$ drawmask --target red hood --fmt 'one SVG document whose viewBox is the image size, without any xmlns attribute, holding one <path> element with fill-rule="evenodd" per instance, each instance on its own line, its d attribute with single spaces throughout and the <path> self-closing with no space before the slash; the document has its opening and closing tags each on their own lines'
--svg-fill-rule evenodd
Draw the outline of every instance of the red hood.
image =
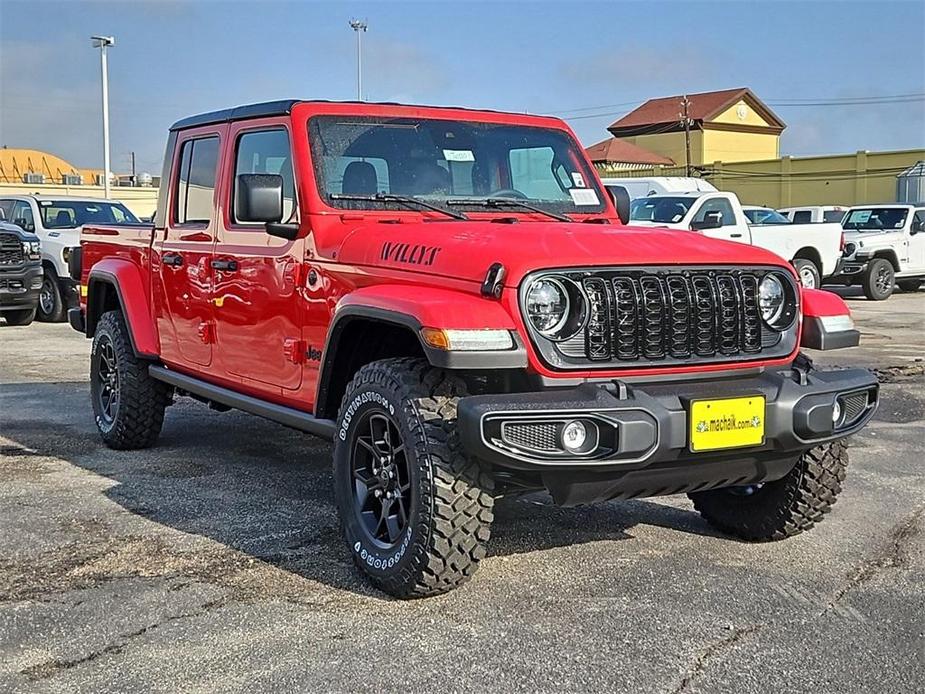
<svg viewBox="0 0 925 694">
<path fill-rule="evenodd" d="M 545 268 L 603 266 L 704 265 L 772 265 L 790 267 L 782 258 L 764 249 L 739 243 L 713 239 L 688 231 L 603 225 L 586 223 L 526 222 L 511 224 L 482 221 L 384 224 L 375 222 L 361 224 L 347 235 L 338 255 L 339 261 L 350 264 L 391 267 L 480 282 L 493 262 L 501 262 L 507 270 L 505 286 L 516 286 L 527 273 Z"/>
</svg>

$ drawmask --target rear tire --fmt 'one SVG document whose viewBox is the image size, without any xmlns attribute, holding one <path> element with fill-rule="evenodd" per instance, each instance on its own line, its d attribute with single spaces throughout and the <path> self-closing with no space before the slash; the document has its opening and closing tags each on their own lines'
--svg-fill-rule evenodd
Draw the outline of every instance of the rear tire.
<svg viewBox="0 0 925 694">
<path fill-rule="evenodd" d="M 803 287 L 808 288 L 817 289 L 821 287 L 821 272 L 813 261 L 803 258 L 794 259 L 792 263 L 799 277 Z"/>
<path fill-rule="evenodd" d="M 6 321 L 7 324 L 11 326 L 27 326 L 34 321 L 36 315 L 36 311 L 35 307 L 30 309 L 23 309 L 19 310 L 5 311 L 0 314 Z"/>
<path fill-rule="evenodd" d="M 335 496 L 343 532 L 356 565 L 377 588 L 398 598 L 411 598 L 435 595 L 456 588 L 470 578 L 485 555 L 493 514 L 493 480 L 477 462 L 464 456 L 456 428 L 456 409 L 459 398 L 467 393 L 463 381 L 418 359 L 401 358 L 376 361 L 361 368 L 348 386 L 339 413 L 334 455 Z"/>
<path fill-rule="evenodd" d="M 43 280 L 37 310 L 38 321 L 56 323 L 65 321 L 67 308 L 61 290 L 59 279 L 53 267 L 45 266 Z"/>
<path fill-rule="evenodd" d="M 895 275 L 893 266 L 889 261 L 883 258 L 874 258 L 870 262 L 863 276 L 862 283 L 865 296 L 870 300 L 881 301 L 890 297 L 893 291 Z"/>
<path fill-rule="evenodd" d="M 760 542 L 785 539 L 809 529 L 822 519 L 836 501 L 846 474 L 848 463 L 847 449 L 843 441 L 839 440 L 808 450 L 785 477 L 759 486 L 727 488 L 689 494 L 696 510 L 716 529 L 744 540 Z"/>
<path fill-rule="evenodd" d="M 91 352 L 90 376 L 91 398 L 96 423 L 103 442 L 110 448 L 124 450 L 147 448 L 156 442 L 162 427 L 165 409 L 171 398 L 170 386 L 151 378 L 148 372 L 148 363 L 135 356 L 121 311 L 110 311 L 102 314 L 96 329 Z"/>
<path fill-rule="evenodd" d="M 919 290 L 922 284 L 922 280 L 916 280 L 900 280 L 896 283 L 902 291 L 911 293 L 915 292 Z"/>
</svg>

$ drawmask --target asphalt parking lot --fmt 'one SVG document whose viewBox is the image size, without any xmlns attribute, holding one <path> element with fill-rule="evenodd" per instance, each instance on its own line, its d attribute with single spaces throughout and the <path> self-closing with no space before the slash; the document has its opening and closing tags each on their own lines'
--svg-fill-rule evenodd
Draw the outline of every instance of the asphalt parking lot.
<svg viewBox="0 0 925 694">
<path fill-rule="evenodd" d="M 88 408 L 87 341 L 62 324 L 0 330 L 0 691 L 83 692 L 120 691 L 401 691 L 864 692 L 921 692 L 925 666 L 925 293 L 898 293 L 885 303 L 872 303 L 843 290 L 863 332 L 862 347 L 817 357 L 820 363 L 876 368 L 883 379 L 883 404 L 872 425 L 854 440 L 847 487 L 831 515 L 811 532 L 777 544 L 746 545 L 711 531 L 683 496 L 559 510 L 538 496 L 499 503 L 488 558 L 470 584 L 447 596 L 412 602 L 391 601 L 361 581 L 340 538 L 330 491 L 329 445 L 239 412 L 220 414 L 185 400 L 170 408 L 159 448 L 123 454 L 101 446 Z"/>
</svg>

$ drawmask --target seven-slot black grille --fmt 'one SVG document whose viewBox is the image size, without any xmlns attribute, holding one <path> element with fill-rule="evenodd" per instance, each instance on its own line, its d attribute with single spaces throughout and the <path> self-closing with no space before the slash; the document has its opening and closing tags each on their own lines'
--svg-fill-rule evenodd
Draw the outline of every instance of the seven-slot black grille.
<svg viewBox="0 0 925 694">
<path fill-rule="evenodd" d="M 688 268 L 670 269 L 660 270 L 610 270 L 564 271 L 558 274 L 579 284 L 587 298 L 587 317 L 583 329 L 567 340 L 556 343 L 536 335 L 534 341 L 551 365 L 568 367 L 692 362 L 703 363 L 740 360 L 787 354 L 795 345 L 795 327 L 781 333 L 765 327 L 759 315 L 758 286 L 767 269 Z M 778 273 L 781 281 L 790 282 L 782 273 Z"/>
<path fill-rule="evenodd" d="M 22 243 L 15 234 L 7 233 L 0 233 L 0 265 L 17 265 L 24 262 L 24 255 Z"/>
</svg>

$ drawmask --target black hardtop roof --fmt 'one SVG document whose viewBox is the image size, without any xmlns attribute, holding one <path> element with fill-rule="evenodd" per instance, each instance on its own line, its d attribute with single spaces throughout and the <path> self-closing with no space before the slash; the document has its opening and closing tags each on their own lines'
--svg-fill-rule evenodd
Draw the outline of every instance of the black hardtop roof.
<svg viewBox="0 0 925 694">
<path fill-rule="evenodd" d="M 474 109 L 463 107 L 439 106 L 428 106 L 416 104 L 404 104 L 396 102 L 373 102 L 350 100 L 339 101 L 335 100 L 309 99 L 285 99 L 237 106 L 231 108 L 194 115 L 177 121 L 170 127 L 171 131 L 179 130 L 218 123 L 275 116 L 289 115 L 294 105 L 301 103 L 325 103 L 390 106 L 404 106 L 434 108 L 443 108 L 455 110 L 466 110 L 487 113 L 507 113 L 501 111 L 486 109 Z"/>
</svg>

